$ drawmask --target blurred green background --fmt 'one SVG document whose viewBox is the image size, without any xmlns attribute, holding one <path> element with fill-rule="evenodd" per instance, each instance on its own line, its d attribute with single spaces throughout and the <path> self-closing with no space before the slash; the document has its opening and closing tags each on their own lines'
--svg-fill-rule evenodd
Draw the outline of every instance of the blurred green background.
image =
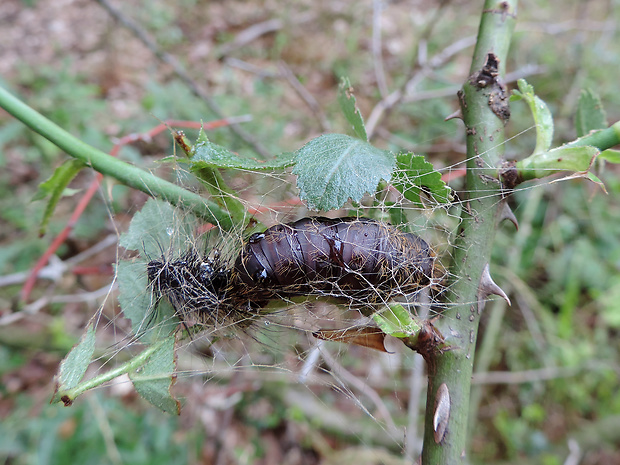
<svg viewBox="0 0 620 465">
<path fill-rule="evenodd" d="M 110 246 L 52 281 L 40 279 L 31 299 L 42 305 L 19 306 L 19 273 L 29 270 L 65 224 L 94 175 L 83 171 L 59 205 L 45 237 L 36 235 L 45 203 L 31 201 L 39 186 L 67 156 L 0 110 L 0 360 L 0 459 L 7 464 L 107 463 L 324 464 L 406 463 L 403 445 L 417 423 L 419 435 L 423 403 L 408 421 L 413 356 L 399 351 L 391 355 L 328 344 L 337 364 L 321 363 L 315 383 L 300 384 L 297 376 L 311 350 L 308 341 L 292 333 L 269 333 L 204 349 L 198 343 L 179 354 L 179 378 L 175 391 L 184 405 L 180 418 L 164 415 L 138 398 L 127 379 L 85 395 L 69 408 L 49 404 L 58 363 L 79 337 L 84 325 L 102 304 L 101 365 L 123 343 L 122 322 L 113 294 L 93 295 L 112 281 L 116 250 Z M 272 154 L 294 149 L 324 131 L 347 132 L 335 98 L 340 75 L 350 77 L 362 113 L 369 123 L 382 100 L 399 88 L 404 94 L 374 122 L 373 144 L 423 154 L 438 168 L 452 166 L 465 158 L 463 125 L 443 119 L 457 109 L 456 91 L 467 76 L 481 9 L 480 2 L 449 1 L 439 10 L 436 2 L 370 1 L 148 1 L 114 2 L 124 18 L 134 21 L 156 42 L 159 52 L 172 57 L 227 116 L 252 115 L 252 120 L 241 125 Z M 470 462 L 474 463 L 601 464 L 620 463 L 620 185 L 617 167 L 600 165 L 595 173 L 604 181 L 609 195 L 582 180 L 525 184 L 510 198 L 521 229 L 501 224 L 494 255 L 494 278 L 509 294 L 514 305 L 507 310 L 499 300 L 487 305 L 477 360 L 481 372 L 474 383 Z M 165 119 L 211 121 L 220 117 L 181 80 L 172 65 L 161 60 L 95 0 L 3 0 L 0 6 L 0 83 L 58 124 L 93 146 L 109 151 L 117 137 L 146 131 Z M 611 123 L 620 117 L 617 83 L 620 73 L 619 5 L 618 1 L 522 2 L 507 69 L 509 85 L 524 76 L 554 113 L 556 145 L 575 138 L 573 118 L 580 89 L 590 87 L 600 95 Z M 107 180 L 57 255 L 64 261 L 121 232 L 146 197 Z M 153 139 L 123 147 L 120 157 L 173 179 L 174 175 L 154 162 L 174 151 L 166 131 Z M 509 126 L 508 159 L 528 156 L 536 137 L 526 105 L 516 103 Z M 227 128 L 209 132 L 211 140 L 244 154 L 258 157 Z M 463 182 L 457 178 L 451 185 L 458 190 Z"/>
</svg>

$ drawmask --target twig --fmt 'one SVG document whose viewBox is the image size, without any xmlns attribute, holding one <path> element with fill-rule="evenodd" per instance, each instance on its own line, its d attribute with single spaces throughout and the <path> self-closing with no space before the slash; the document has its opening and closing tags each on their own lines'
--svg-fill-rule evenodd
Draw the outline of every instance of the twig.
<svg viewBox="0 0 620 465">
<path fill-rule="evenodd" d="M 280 61 L 278 64 L 281 76 L 288 82 L 298 95 L 306 104 L 310 109 L 317 120 L 323 132 L 329 131 L 329 123 L 318 102 L 314 97 L 300 82 L 290 68 L 284 61 Z"/>
<path fill-rule="evenodd" d="M 399 101 L 405 93 L 407 83 L 385 97 L 378 103 L 372 111 L 366 123 L 366 130 L 370 140 L 381 117 Z M 448 1 L 442 1 L 435 12 L 433 16 L 427 23 L 419 38 L 418 45 L 414 48 L 419 51 L 419 43 L 428 39 L 439 19 L 444 7 L 450 2 Z M 416 76 L 416 71 L 419 67 L 418 58 L 416 54 L 409 73 L 412 78 L 408 82 Z"/>
<path fill-rule="evenodd" d="M 458 278 L 453 280 L 445 294 L 445 301 L 452 303 L 443 313 L 444 318 L 435 322 L 436 329 L 444 334 L 454 334 L 454 349 L 433 355 L 428 362 L 434 367 L 429 373 L 425 422 L 425 432 L 421 464 L 426 465 L 438 463 L 462 463 L 467 446 L 467 428 L 472 372 L 481 313 L 487 297 L 492 293 L 503 293 L 493 281 L 489 273 L 489 264 L 496 228 L 496 221 L 501 204 L 498 200 L 502 194 L 500 185 L 490 186 L 483 176 L 468 175 L 461 201 L 476 203 L 474 215 L 469 208 L 462 209 L 459 233 L 453 244 L 453 257 L 449 270 L 450 274 Z M 483 6 L 477 41 L 468 75 L 482 75 L 489 70 L 493 77 L 488 82 L 490 89 L 480 90 L 485 81 L 466 78 L 459 100 L 467 135 L 467 173 L 491 173 L 504 156 L 506 113 L 489 108 L 486 91 L 505 95 L 505 89 L 502 82 L 509 45 L 516 18 L 516 0 L 497 2 L 486 0 Z"/>
<path fill-rule="evenodd" d="M 299 383 L 304 384 L 308 382 L 309 375 L 315 368 L 317 364 L 321 349 L 325 342 L 324 340 L 316 340 L 316 343 L 307 356 L 302 367 L 299 371 L 298 378 Z"/>
<path fill-rule="evenodd" d="M 498 371 L 494 372 L 478 373 L 474 374 L 472 380 L 472 384 L 520 384 L 569 377 L 575 376 L 582 371 L 585 367 L 549 367 L 540 369 L 527 370 L 516 372 L 506 372 Z"/>
<path fill-rule="evenodd" d="M 384 98 L 388 95 L 389 91 L 387 85 L 385 73 L 383 65 L 381 27 L 381 16 L 383 8 L 383 0 L 373 0 L 372 42 L 373 63 L 377 85 L 379 89 L 381 97 Z"/>
<path fill-rule="evenodd" d="M 377 392 L 366 383 L 361 380 L 347 370 L 340 364 L 335 359 L 323 346 L 320 350 L 322 358 L 335 375 L 343 381 L 352 386 L 361 393 L 367 395 L 375 405 L 380 416 L 384 419 L 387 429 L 391 435 L 398 436 L 402 434 L 399 428 L 395 424 L 387 407 Z"/>
<path fill-rule="evenodd" d="M 580 461 L 581 457 L 581 450 L 578 442 L 574 438 L 570 438 L 567 443 L 569 451 L 569 454 L 564 462 L 564 465 L 578 465 Z"/>
<path fill-rule="evenodd" d="M 216 53 L 217 57 L 220 58 L 229 54 L 238 49 L 255 41 L 262 36 L 279 30 L 283 28 L 285 24 L 281 19 L 275 18 L 254 24 L 239 32 L 232 41 L 222 45 Z M 296 16 L 293 19 L 294 24 L 298 25 L 312 20 L 316 18 L 316 14 L 312 11 L 307 12 Z"/>
<path fill-rule="evenodd" d="M 88 396 L 88 403 L 93 413 L 98 427 L 103 437 L 107 456 L 114 465 L 121 465 L 124 463 L 115 441 L 114 434 L 107 416 L 106 412 L 98 400 L 92 396 Z"/>
<path fill-rule="evenodd" d="M 116 282 L 105 286 L 95 291 L 78 294 L 47 296 L 42 297 L 26 306 L 18 312 L 11 313 L 0 318 L 0 326 L 8 325 L 20 320 L 25 317 L 37 314 L 41 309 L 50 304 L 57 303 L 71 303 L 92 302 L 107 296 L 111 292 L 116 289 Z"/>
<path fill-rule="evenodd" d="M 95 0 L 114 18 L 123 26 L 132 32 L 158 59 L 172 67 L 174 72 L 190 89 L 194 94 L 203 99 L 210 109 L 220 118 L 224 118 L 224 114 L 222 110 L 212 97 L 202 90 L 194 80 L 189 75 L 184 68 L 175 57 L 160 49 L 159 47 L 138 24 L 128 17 L 115 7 L 110 4 L 108 0 Z M 233 132 L 262 156 L 266 158 L 271 158 L 271 153 L 261 145 L 255 137 L 236 124 L 231 124 L 230 127 Z"/>
<path fill-rule="evenodd" d="M 413 91 L 420 82 L 435 69 L 443 65 L 452 57 L 464 49 L 474 45 L 475 43 L 475 36 L 471 36 L 459 40 L 451 44 L 424 64 L 418 71 L 413 73 L 408 81 L 400 88 L 396 90 L 379 102 L 372 111 L 368 119 L 367 126 L 369 133 L 373 132 L 380 119 L 382 118 L 385 112 L 389 110 L 402 100 L 409 98 L 407 101 L 414 101 Z M 429 91 L 427 95 L 420 99 L 432 98 L 449 95 L 454 95 L 458 89 L 457 87 L 449 87 L 450 91 L 442 89 L 434 92 L 442 92 L 436 96 Z"/>
<path fill-rule="evenodd" d="M 556 35 L 577 30 L 584 31 L 600 32 L 607 31 L 613 31 L 617 30 L 617 23 L 615 19 L 610 17 L 610 19 L 606 21 L 582 20 L 570 20 L 558 23 L 536 22 L 520 22 L 517 28 L 517 31 L 533 31 L 551 35 Z"/>
<path fill-rule="evenodd" d="M 117 242 L 117 235 L 111 234 L 104 239 L 88 249 L 64 261 L 61 260 L 55 255 L 50 256 L 50 264 L 39 271 L 37 277 L 41 279 L 46 279 L 57 282 L 65 272 L 84 260 L 104 250 Z M 31 271 L 19 272 L 4 276 L 0 276 L 0 287 L 14 285 L 23 283 L 31 273 Z"/>
<path fill-rule="evenodd" d="M 426 382 L 424 375 L 424 369 L 425 363 L 421 356 L 414 357 L 414 364 L 409 379 L 409 392 L 408 417 L 405 444 L 405 455 L 410 461 L 418 456 L 421 450 L 422 442 L 421 435 L 419 435 L 418 429 L 421 399 L 424 386 Z M 420 303 L 418 311 L 418 317 L 422 320 L 427 319 L 430 312 L 430 291 L 427 287 L 420 295 Z"/>
<path fill-rule="evenodd" d="M 226 56 L 235 50 L 253 42 L 262 36 L 279 30 L 283 28 L 284 24 L 282 20 L 277 18 L 274 18 L 254 24 L 238 33 L 233 40 L 222 45 L 217 52 L 218 57 Z"/>
<path fill-rule="evenodd" d="M 226 57 L 223 62 L 230 67 L 239 69 L 246 72 L 251 73 L 261 78 L 278 78 L 278 73 L 274 71 L 261 67 L 240 59 L 232 57 Z"/>
</svg>

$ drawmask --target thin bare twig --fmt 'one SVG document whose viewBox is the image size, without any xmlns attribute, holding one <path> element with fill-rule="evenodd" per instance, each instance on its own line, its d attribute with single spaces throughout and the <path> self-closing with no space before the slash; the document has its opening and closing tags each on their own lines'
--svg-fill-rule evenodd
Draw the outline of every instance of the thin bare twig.
<svg viewBox="0 0 620 465">
<path fill-rule="evenodd" d="M 329 123 L 317 100 L 314 97 L 301 83 L 290 68 L 284 61 L 279 61 L 279 68 L 281 76 L 288 82 L 298 95 L 306 104 L 310 109 L 320 126 L 322 131 L 325 132 L 329 131 Z"/>
<path fill-rule="evenodd" d="M 308 356 L 305 358 L 304 363 L 302 367 L 299 371 L 298 378 L 299 383 L 304 384 L 308 382 L 309 375 L 314 371 L 317 365 L 320 354 L 321 347 L 324 345 L 325 341 L 323 340 L 317 340 L 315 345 L 310 351 Z"/>
<path fill-rule="evenodd" d="M 235 50 L 253 42 L 262 36 L 282 29 L 284 24 L 282 20 L 277 18 L 274 18 L 254 24 L 238 33 L 233 40 L 222 45 L 217 52 L 218 57 L 226 56 Z"/>
<path fill-rule="evenodd" d="M 539 32 L 551 35 L 557 35 L 578 30 L 579 31 L 604 32 L 617 30 L 617 22 L 615 18 L 611 18 L 607 21 L 583 20 L 570 20 L 558 23 L 538 22 L 524 22 L 518 23 L 516 30 L 519 31 L 528 31 Z"/>
<path fill-rule="evenodd" d="M 388 95 L 389 91 L 387 85 L 383 64 L 382 49 L 381 24 L 381 17 L 383 9 L 383 0 L 373 0 L 372 42 L 373 63 L 377 85 L 379 89 L 381 97 L 384 98 Z"/>
<path fill-rule="evenodd" d="M 20 311 L 8 314 L 0 318 L 0 326 L 8 325 L 20 320 L 27 316 L 35 315 L 43 308 L 49 304 L 60 303 L 71 303 L 94 302 L 109 295 L 116 287 L 116 283 L 113 283 L 91 292 L 87 292 L 78 294 L 60 295 L 47 295 L 27 305 Z"/>
<path fill-rule="evenodd" d="M 255 75 L 261 78 L 278 78 L 278 73 L 269 69 L 255 65 L 246 61 L 237 58 L 231 57 L 224 58 L 224 63 L 232 68 L 236 68 L 241 70 Z"/>
<path fill-rule="evenodd" d="M 498 371 L 494 372 L 478 373 L 473 375 L 472 384 L 519 384 L 549 380 L 560 378 L 572 377 L 584 370 L 584 367 L 549 367 L 547 368 L 527 370 L 516 372 L 506 372 Z"/>
<path fill-rule="evenodd" d="M 239 32 L 232 41 L 222 45 L 217 52 L 217 57 L 219 58 L 227 55 L 238 49 L 255 41 L 262 36 L 279 30 L 283 28 L 285 24 L 281 19 L 273 18 L 254 24 Z M 291 21 L 296 25 L 302 24 L 314 20 L 317 16 L 312 10 L 308 12 L 294 16 Z"/>
<path fill-rule="evenodd" d="M 358 378 L 347 370 L 339 363 L 334 358 L 325 347 L 320 347 L 321 356 L 335 376 L 341 379 L 349 385 L 353 387 L 361 393 L 367 395 L 375 405 L 380 416 L 384 419 L 388 432 L 394 436 L 398 436 L 402 434 L 401 430 L 395 424 L 387 407 L 378 393 L 373 388 L 363 381 Z"/>
<path fill-rule="evenodd" d="M 64 261 L 61 260 L 55 255 L 50 256 L 50 264 L 41 269 L 37 276 L 40 279 L 47 279 L 55 282 L 59 280 L 65 272 L 84 260 L 104 250 L 117 242 L 118 238 L 116 234 L 111 234 L 90 248 Z M 0 287 L 2 287 L 24 283 L 31 273 L 30 271 L 26 271 L 3 276 L 0 276 Z"/>
<path fill-rule="evenodd" d="M 569 454 L 564 462 L 564 465 L 578 465 L 582 456 L 580 447 L 578 442 L 574 438 L 570 438 L 567 443 L 569 451 Z"/>
<path fill-rule="evenodd" d="M 424 65 L 416 70 L 405 84 L 400 88 L 394 91 L 378 103 L 372 111 L 366 124 L 368 133 L 373 132 L 383 115 L 401 101 L 408 97 L 410 102 L 415 100 L 414 91 L 418 84 L 436 69 L 444 64 L 452 57 L 464 49 L 475 45 L 475 36 L 471 36 L 459 40 L 449 45 L 439 53 L 429 60 L 424 62 Z M 458 88 L 458 86 L 448 88 L 449 90 L 440 89 L 440 94 L 436 95 L 432 94 L 424 95 L 421 99 L 433 98 L 441 96 L 455 95 Z"/>
<path fill-rule="evenodd" d="M 425 364 L 423 358 L 417 354 L 414 359 L 414 364 L 409 379 L 409 392 L 408 415 L 407 428 L 405 442 L 405 456 L 411 461 L 420 454 L 422 446 L 422 438 L 418 431 L 418 427 L 420 415 L 420 407 L 423 389 L 426 384 L 425 376 L 423 376 Z M 427 319 L 430 312 L 430 306 L 431 302 L 429 289 L 425 289 L 420 295 L 420 305 L 418 311 L 418 317 L 422 320 Z"/>
<path fill-rule="evenodd" d="M 154 40 L 151 39 L 144 29 L 114 6 L 107 0 L 95 0 L 114 18 L 123 26 L 133 33 L 159 60 L 171 66 L 174 72 L 190 89 L 194 94 L 203 99 L 210 109 L 220 118 L 224 118 L 224 113 L 214 99 L 201 88 L 189 75 L 185 69 L 176 58 L 168 53 L 161 50 Z M 231 124 L 230 129 L 240 138 L 254 150 L 262 156 L 266 158 L 270 158 L 271 154 L 266 148 L 262 146 L 255 137 L 236 124 Z"/>
<path fill-rule="evenodd" d="M 399 101 L 405 93 L 406 87 L 411 78 L 405 84 L 382 99 L 373 109 L 366 123 L 366 129 L 369 139 L 370 139 L 381 117 Z M 443 11 L 443 9 L 449 2 L 449 0 L 440 3 L 432 18 L 428 21 L 418 40 L 418 45 L 414 49 L 419 52 L 419 44 L 425 41 L 429 38 Z M 412 64 L 411 70 L 408 74 L 414 79 L 419 65 L 417 53 Z"/>
</svg>

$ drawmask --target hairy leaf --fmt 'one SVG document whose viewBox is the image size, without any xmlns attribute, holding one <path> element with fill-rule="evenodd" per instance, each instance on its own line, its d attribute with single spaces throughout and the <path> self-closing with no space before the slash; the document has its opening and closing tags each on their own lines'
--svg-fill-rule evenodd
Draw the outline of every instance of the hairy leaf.
<svg viewBox="0 0 620 465">
<path fill-rule="evenodd" d="M 394 176 L 393 185 L 409 200 L 417 205 L 421 205 L 420 194 L 423 191 L 427 192 L 433 199 L 439 203 L 448 203 L 451 199 L 451 190 L 441 178 L 441 174 L 434 169 L 433 165 L 425 160 L 423 156 L 417 156 L 412 153 L 404 153 L 397 156 L 397 170 Z"/>
<path fill-rule="evenodd" d="M 131 321 L 133 333 L 138 336 L 145 342 L 152 342 L 169 335 L 177 327 L 178 323 L 173 307 L 164 299 L 157 302 L 150 289 L 146 274 L 146 262 L 141 260 L 136 262 L 120 261 L 116 266 L 116 272 L 119 288 L 118 300 L 124 316 Z"/>
<path fill-rule="evenodd" d="M 389 180 L 395 167 L 395 157 L 392 152 L 378 149 L 363 140 L 340 134 L 326 134 L 312 140 L 296 152 L 296 164 L 292 172 L 298 176 L 297 184 L 300 190 L 300 198 L 308 203 L 309 208 L 315 210 L 330 210 L 340 208 L 350 199 L 357 202 L 367 193 L 374 193 L 380 180 Z"/>
<path fill-rule="evenodd" d="M 170 390 L 176 379 L 175 371 L 176 367 L 176 361 L 174 352 L 175 336 L 169 336 L 157 350 L 151 355 L 143 366 L 128 374 L 135 388 L 142 397 L 163 411 L 169 413 L 180 414 L 181 405 L 179 401 L 172 396 Z"/>
<path fill-rule="evenodd" d="M 536 146 L 533 154 L 547 152 L 551 146 L 554 128 L 552 115 L 545 102 L 535 95 L 533 86 L 527 83 L 524 79 L 519 79 L 518 84 L 519 90 L 513 90 L 513 94 L 510 98 L 510 101 L 517 101 L 522 99 L 526 101 L 530 108 L 536 125 Z"/>
<path fill-rule="evenodd" d="M 131 321 L 134 334 L 141 336 L 146 341 L 154 341 L 169 334 L 178 324 L 173 308 L 165 301 L 155 302 L 147 280 L 146 267 L 148 261 L 166 254 L 175 254 L 188 248 L 193 242 L 192 226 L 196 221 L 194 217 L 180 212 L 165 201 L 150 199 L 140 211 L 134 215 L 127 232 L 122 235 L 119 242 L 122 247 L 131 250 L 140 250 L 145 258 L 132 261 L 120 261 L 116 268 L 119 287 L 119 302 L 124 315 Z"/>
<path fill-rule="evenodd" d="M 56 169 L 51 177 L 47 180 L 39 185 L 38 191 L 33 198 L 33 200 L 40 200 L 50 195 L 50 198 L 47 205 L 40 225 L 39 232 L 41 236 L 45 234 L 49 222 L 55 210 L 57 204 L 65 192 L 68 185 L 75 176 L 86 166 L 82 161 L 75 159 L 71 159 L 66 161 Z"/>
<path fill-rule="evenodd" d="M 168 203 L 161 200 L 149 199 L 142 209 L 135 214 L 126 233 L 121 235 L 119 244 L 127 250 L 138 250 L 147 257 L 158 257 L 171 251 L 185 250 L 192 241 L 192 227 L 197 221 L 193 216 L 177 209 Z"/>
<path fill-rule="evenodd" d="M 81 337 L 79 342 L 71 350 L 61 362 L 56 382 L 55 392 L 51 402 L 61 402 L 61 393 L 76 386 L 82 379 L 91 361 L 95 346 L 95 330 L 92 320 L 88 325 L 86 330 Z"/>
<path fill-rule="evenodd" d="M 342 77 L 339 87 L 338 96 L 338 101 L 345 117 L 352 127 L 356 136 L 362 140 L 367 141 L 367 135 L 363 119 L 359 110 L 356 105 L 356 100 L 353 94 L 353 89 L 348 78 L 346 77 Z"/>
<path fill-rule="evenodd" d="M 603 129 L 608 126 L 605 112 L 600 97 L 591 89 L 583 89 L 579 97 L 575 119 L 576 132 L 579 138 L 587 134 L 592 130 Z"/>
<path fill-rule="evenodd" d="M 273 160 L 265 161 L 242 157 L 224 147 L 218 145 L 211 142 L 204 136 L 200 136 L 194 148 L 193 156 L 189 162 L 193 171 L 205 168 L 230 168 L 257 171 L 280 169 L 290 166 L 294 163 L 294 154 L 286 152 L 279 155 Z"/>
</svg>

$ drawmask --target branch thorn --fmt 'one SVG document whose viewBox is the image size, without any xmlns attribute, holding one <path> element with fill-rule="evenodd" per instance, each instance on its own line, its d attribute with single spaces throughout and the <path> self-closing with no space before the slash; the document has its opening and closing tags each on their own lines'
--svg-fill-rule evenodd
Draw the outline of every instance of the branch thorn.
<svg viewBox="0 0 620 465">
<path fill-rule="evenodd" d="M 444 120 L 444 121 L 448 121 L 452 119 L 463 119 L 463 115 L 461 110 L 460 108 L 454 112 L 446 117 Z"/>
<path fill-rule="evenodd" d="M 479 312 L 483 309 L 486 298 L 490 295 L 497 295 L 501 297 L 511 306 L 511 301 L 503 290 L 495 283 L 491 277 L 489 270 L 489 264 L 487 263 L 484 268 L 482 275 L 480 279 L 478 290 L 478 308 Z"/>
<path fill-rule="evenodd" d="M 518 232 L 519 228 L 517 219 L 505 198 L 501 203 L 498 220 L 498 223 L 508 219 L 515 227 Z"/>
</svg>

